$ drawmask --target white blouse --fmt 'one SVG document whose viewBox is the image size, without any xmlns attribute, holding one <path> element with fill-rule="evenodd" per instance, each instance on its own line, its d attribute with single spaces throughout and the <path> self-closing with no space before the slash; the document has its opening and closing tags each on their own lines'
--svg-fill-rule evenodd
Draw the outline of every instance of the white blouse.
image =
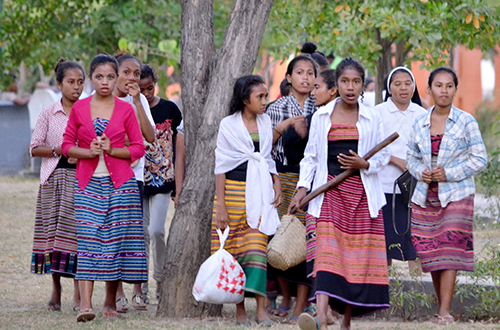
<svg viewBox="0 0 500 330">
<path fill-rule="evenodd" d="M 300 164 L 300 172 L 299 181 L 296 187 L 304 187 L 309 191 L 312 182 L 312 190 L 316 189 L 327 182 L 328 174 L 328 134 L 332 125 L 331 118 L 336 103 L 340 101 L 340 97 L 321 108 L 313 115 L 311 125 L 308 142 L 305 150 L 304 157 Z M 390 157 L 390 151 L 388 146 L 373 156 L 369 161 L 370 165 L 368 169 L 360 169 L 361 177 L 367 196 L 371 218 L 376 218 L 380 209 L 387 203 L 380 182 L 378 174 L 389 161 Z M 382 141 L 385 137 L 381 116 L 373 109 L 365 106 L 358 102 L 359 108 L 359 116 L 356 125 L 359 134 L 358 149 L 358 154 L 362 157 L 366 154 L 376 145 Z M 313 199 L 309 204 L 308 213 L 315 217 L 320 217 L 321 207 L 323 202 L 324 194 L 322 194 Z"/>
<path fill-rule="evenodd" d="M 387 101 L 376 106 L 375 109 L 381 115 L 385 133 L 388 136 L 395 132 L 399 133 L 399 138 L 394 141 L 390 146 L 391 152 L 391 156 L 394 156 L 406 160 L 406 155 L 408 148 L 408 143 L 413 123 L 417 117 L 427 112 L 423 107 L 411 102 L 406 111 L 399 110 L 390 97 Z M 380 179 L 384 193 L 393 193 L 395 179 L 399 177 L 404 171 L 394 164 L 389 163 L 380 173 Z M 396 187 L 396 192 L 400 193 L 399 187 Z"/>
</svg>

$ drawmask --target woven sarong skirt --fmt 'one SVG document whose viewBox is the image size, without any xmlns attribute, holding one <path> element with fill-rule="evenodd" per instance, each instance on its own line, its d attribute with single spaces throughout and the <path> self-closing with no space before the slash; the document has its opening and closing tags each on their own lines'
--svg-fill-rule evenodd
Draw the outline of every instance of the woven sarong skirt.
<svg viewBox="0 0 500 330">
<path fill-rule="evenodd" d="M 109 281 L 121 280 L 125 282 L 138 283 L 147 281 L 147 269 L 142 218 L 141 202 L 136 179 L 133 177 L 118 188 L 114 188 L 109 176 L 103 177 L 93 177 L 84 190 L 80 190 L 77 182 L 75 188 L 75 210 L 77 227 L 78 247 L 78 266 L 76 280 Z"/>
<path fill-rule="evenodd" d="M 377 218 L 370 218 L 367 198 L 360 176 L 354 176 L 348 178 L 338 186 L 326 192 L 321 210 L 320 217 L 316 219 L 316 245 L 313 276 L 313 302 L 318 294 L 330 296 L 329 303 L 332 308 L 340 313 L 344 313 L 347 304 L 353 305 L 352 316 L 364 315 L 389 306 L 388 274 L 383 219 L 380 210 Z M 334 178 L 329 174 L 328 181 Z"/>
<path fill-rule="evenodd" d="M 474 271 L 473 239 L 473 221 L 474 195 L 471 195 L 459 201 L 451 202 L 444 208 L 441 207 L 438 195 L 438 183 L 431 183 L 429 187 L 425 209 L 413 203 L 412 222 L 412 237 L 414 246 L 421 263 L 423 272 L 429 272 L 443 270 L 455 270 Z"/>
<path fill-rule="evenodd" d="M 225 203 L 229 216 L 229 224 L 230 230 L 229 235 L 224 245 L 224 249 L 234 256 L 243 269 L 246 275 L 245 296 L 251 296 L 258 295 L 266 297 L 267 267 L 267 247 L 268 237 L 257 229 L 253 229 L 248 226 L 246 217 L 245 188 L 246 182 L 226 179 L 225 188 Z M 220 247 L 219 237 L 216 231 L 215 220 L 218 200 L 215 196 L 213 214 L 211 242 L 211 254 L 215 253 Z"/>
<path fill-rule="evenodd" d="M 75 276 L 77 267 L 77 241 L 74 206 L 75 169 L 61 168 L 56 168 L 49 178 L 46 185 L 40 185 L 37 198 L 34 233 L 31 268 L 31 272 L 37 274 L 47 274 L 55 272 L 59 273 L 64 276 Z"/>
</svg>

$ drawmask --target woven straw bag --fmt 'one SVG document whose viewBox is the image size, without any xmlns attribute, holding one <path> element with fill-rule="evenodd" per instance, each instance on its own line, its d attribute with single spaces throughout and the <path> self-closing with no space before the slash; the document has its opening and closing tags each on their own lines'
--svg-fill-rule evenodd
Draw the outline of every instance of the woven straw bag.
<svg viewBox="0 0 500 330">
<path fill-rule="evenodd" d="M 306 228 L 295 215 L 284 215 L 281 220 L 281 225 L 278 229 L 275 235 L 269 243 L 267 250 L 267 255 L 268 261 L 271 266 L 284 271 L 292 267 L 297 265 L 306 260 Z"/>
</svg>

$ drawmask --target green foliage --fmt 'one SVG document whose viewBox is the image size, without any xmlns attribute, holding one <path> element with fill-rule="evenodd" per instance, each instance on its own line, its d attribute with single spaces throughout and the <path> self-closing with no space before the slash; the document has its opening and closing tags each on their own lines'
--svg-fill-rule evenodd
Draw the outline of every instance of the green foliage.
<svg viewBox="0 0 500 330">
<path fill-rule="evenodd" d="M 465 44 L 471 48 L 478 47 L 485 50 L 495 46 L 500 36 L 500 2 L 493 0 L 438 0 L 434 1 L 420 0 L 383 0 L 377 1 L 365 0 L 321 1 L 293 1 L 277 0 L 274 5 L 267 28 L 267 33 L 263 45 L 277 54 L 286 56 L 300 44 L 307 40 L 316 42 L 320 50 L 334 50 L 337 55 L 355 57 L 372 67 L 381 56 L 382 41 L 395 44 L 402 43 L 402 59 L 406 58 L 406 62 L 413 60 L 423 61 L 426 66 L 434 66 L 444 64 L 448 59 L 447 51 L 459 44 Z"/>
</svg>

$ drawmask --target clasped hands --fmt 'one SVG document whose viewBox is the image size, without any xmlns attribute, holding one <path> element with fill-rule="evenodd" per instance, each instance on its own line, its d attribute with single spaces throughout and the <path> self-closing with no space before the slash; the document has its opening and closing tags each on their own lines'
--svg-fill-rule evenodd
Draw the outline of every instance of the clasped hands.
<svg viewBox="0 0 500 330">
<path fill-rule="evenodd" d="M 430 169 L 427 167 L 422 173 L 422 179 L 425 183 L 430 184 L 433 180 L 437 182 L 442 182 L 446 181 L 446 174 L 444 169 L 443 166 L 439 165 L 438 166 L 437 165 L 431 173 Z"/>
<path fill-rule="evenodd" d="M 100 155 L 101 151 L 105 151 L 107 154 L 111 156 L 112 150 L 113 149 L 111 146 L 109 138 L 105 135 L 104 134 L 101 136 L 97 138 L 99 139 L 93 139 L 93 140 L 90 145 L 90 150 L 91 158 L 93 158 Z"/>
</svg>

